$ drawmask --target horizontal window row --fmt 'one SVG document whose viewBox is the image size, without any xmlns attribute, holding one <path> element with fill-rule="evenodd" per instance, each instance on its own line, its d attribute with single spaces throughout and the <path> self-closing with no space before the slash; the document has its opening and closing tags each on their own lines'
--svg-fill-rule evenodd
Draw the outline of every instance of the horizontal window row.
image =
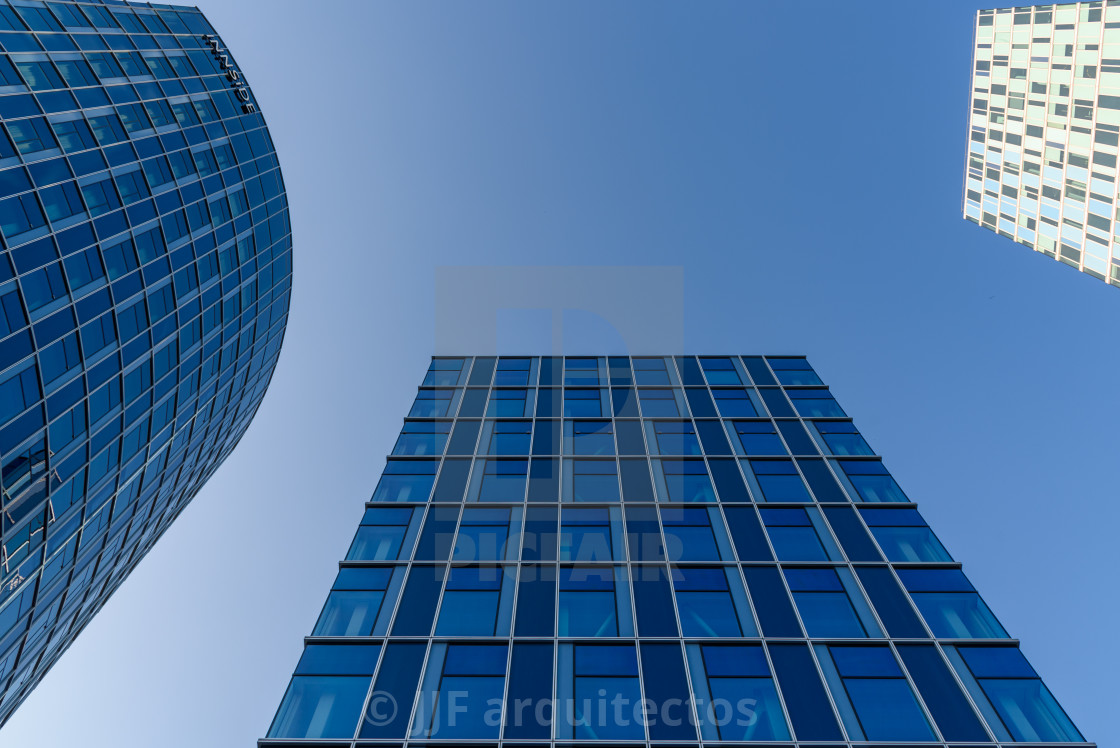
<svg viewBox="0 0 1120 748">
<path fill-rule="evenodd" d="M 455 422 L 448 420 L 407 420 L 393 450 L 393 456 L 424 456 L 485 454 L 497 456 L 597 455 L 745 455 L 750 456 L 827 454 L 841 456 L 873 456 L 872 450 L 850 421 L 841 421 L 749 420 L 742 421 L 621 419 L 615 420 L 486 420 L 461 418 Z"/>
<path fill-rule="evenodd" d="M 269 731 L 269 738 L 312 739 L 399 739 L 636 741 L 657 740 L 753 741 L 757 740 L 950 741 L 1082 741 L 1081 737 L 1016 647 L 940 647 L 930 644 L 869 645 L 723 644 L 649 642 L 618 644 L 568 643 L 478 643 L 438 640 L 432 643 L 391 641 L 360 644 L 308 644 Z"/>
<path fill-rule="evenodd" d="M 904 637 L 929 638 L 929 634 L 902 591 L 904 587 L 936 639 L 1006 639 L 1007 634 L 961 572 L 956 569 L 900 569 L 901 588 L 885 567 L 806 567 L 662 565 L 528 565 L 412 565 L 407 573 L 404 566 L 346 567 L 341 570 L 312 634 L 319 636 L 427 636 L 433 633 L 437 636 L 632 637 L 803 637 L 826 639 Z"/>
<path fill-rule="evenodd" d="M 414 559 L 422 561 L 563 561 L 594 562 L 627 561 L 852 561 L 861 562 L 952 563 L 950 556 L 915 509 L 853 509 L 845 506 L 768 508 L 744 506 L 671 507 L 667 506 L 568 506 L 456 507 L 438 506 L 368 507 L 345 559 L 352 561 L 390 561 Z"/>
<path fill-rule="evenodd" d="M 516 502 L 527 501 L 604 502 L 632 501 L 689 502 L 835 502 L 908 502 L 907 498 L 879 460 L 800 458 L 795 459 L 671 458 L 620 457 L 616 458 L 446 458 L 442 460 L 412 459 L 390 459 L 372 497 L 374 502 L 461 502 Z"/>
<path fill-rule="evenodd" d="M 803 357 L 718 356 L 636 357 L 612 357 L 518 357 L 434 358 L 424 380 L 424 386 L 536 386 L 571 385 L 575 386 L 686 385 L 819 385 L 823 384 Z"/>
<path fill-rule="evenodd" d="M 82 32 L 97 30 L 134 34 L 199 34 L 212 33 L 213 29 L 199 12 L 185 8 L 148 9 L 114 8 L 68 2 L 50 2 L 24 6 L 0 6 L 0 31 L 61 32 L 65 29 Z"/>
<path fill-rule="evenodd" d="M 688 386 L 684 387 L 591 387 L 491 388 L 421 388 L 408 415 L 412 418 L 444 418 L 456 416 L 460 418 L 526 418 L 534 416 L 541 418 L 609 418 L 613 416 L 623 418 L 688 418 L 751 418 L 772 416 L 776 418 L 847 418 L 827 388 L 784 389 L 776 387 L 761 388 Z"/>
</svg>

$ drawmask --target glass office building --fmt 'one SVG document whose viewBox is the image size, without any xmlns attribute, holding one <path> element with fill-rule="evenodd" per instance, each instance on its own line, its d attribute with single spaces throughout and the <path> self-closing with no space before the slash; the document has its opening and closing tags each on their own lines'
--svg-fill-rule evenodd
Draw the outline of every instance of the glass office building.
<svg viewBox="0 0 1120 748">
<path fill-rule="evenodd" d="M 290 229 L 284 188 L 272 142 L 240 69 L 197 9 L 122 3 L 0 0 L 0 440 L 2 537 L 0 541 L 0 723 L 9 716 L 235 446 L 264 396 L 280 350 L 288 310 L 291 264 Z"/>
<path fill-rule="evenodd" d="M 770 746 L 840 746 L 878 740 L 889 746 L 1085 742 L 1083 738 L 841 406 L 802 357 L 678 357 L 471 357 L 433 359 L 276 713 L 262 746 L 613 745 L 691 746 L 759 740 Z"/>
<path fill-rule="evenodd" d="M 1120 145 L 1120 0 L 1099 1 L 979 11 L 976 18 L 974 54 L 971 84 L 968 157 L 963 210 L 966 219 L 1111 284 L 1120 286 L 1120 205 L 1117 201 L 1117 158 Z"/>
</svg>

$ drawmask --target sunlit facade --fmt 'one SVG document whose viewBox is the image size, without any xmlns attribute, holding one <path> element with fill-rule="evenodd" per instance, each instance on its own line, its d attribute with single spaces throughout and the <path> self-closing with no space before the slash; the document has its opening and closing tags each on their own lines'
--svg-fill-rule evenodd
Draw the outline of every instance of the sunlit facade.
<svg viewBox="0 0 1120 748">
<path fill-rule="evenodd" d="M 754 741 L 783 746 L 864 743 L 993 746 L 1015 742 L 1084 744 L 1083 738 L 857 428 L 803 357 L 680 356 L 676 357 L 458 357 L 433 359 L 272 722 L 262 746 L 434 746 L 452 741 L 479 746 L 668 745 Z"/>
<path fill-rule="evenodd" d="M 968 157 L 963 210 L 967 219 L 1110 284 L 1120 285 L 1120 234 L 1117 195 L 1117 158 L 1120 145 L 1120 1 L 1099 1 L 979 11 L 976 17 L 975 42 L 971 82 Z"/>
<path fill-rule="evenodd" d="M 0 0 L 0 511 L 0 724 L 6 720 L 232 450 L 251 421 L 271 379 L 286 325 L 291 273 L 290 227 L 283 180 L 265 123 L 235 61 L 197 8 L 142 4 Z"/>
</svg>

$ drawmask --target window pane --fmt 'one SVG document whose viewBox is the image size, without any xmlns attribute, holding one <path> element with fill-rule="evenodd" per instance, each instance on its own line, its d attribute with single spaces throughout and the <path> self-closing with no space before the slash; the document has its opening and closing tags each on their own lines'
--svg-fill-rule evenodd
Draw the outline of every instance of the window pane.
<svg viewBox="0 0 1120 748">
<path fill-rule="evenodd" d="M 356 730 L 370 681 L 370 677 L 294 676 L 269 733 L 269 738 L 352 738 Z"/>
</svg>

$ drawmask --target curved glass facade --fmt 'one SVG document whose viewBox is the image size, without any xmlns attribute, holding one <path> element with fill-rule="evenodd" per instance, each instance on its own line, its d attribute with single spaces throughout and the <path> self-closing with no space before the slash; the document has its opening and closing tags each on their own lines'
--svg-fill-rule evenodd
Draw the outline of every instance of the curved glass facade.
<svg viewBox="0 0 1120 748">
<path fill-rule="evenodd" d="M 197 8 L 100 2 L 0 0 L 0 461 L 2 465 L 2 537 L 0 541 L 0 724 L 6 719 L 237 444 L 267 389 L 282 344 L 291 284 L 291 233 L 284 187 L 272 141 L 238 65 Z"/>
<path fill-rule="evenodd" d="M 469 745 L 479 748 L 593 745 L 691 747 L 762 740 L 767 746 L 924 746 L 1086 743 L 1059 704 L 804 357 L 679 356 L 675 357 L 461 357 L 433 359 L 300 659 L 262 748 Z"/>
</svg>

